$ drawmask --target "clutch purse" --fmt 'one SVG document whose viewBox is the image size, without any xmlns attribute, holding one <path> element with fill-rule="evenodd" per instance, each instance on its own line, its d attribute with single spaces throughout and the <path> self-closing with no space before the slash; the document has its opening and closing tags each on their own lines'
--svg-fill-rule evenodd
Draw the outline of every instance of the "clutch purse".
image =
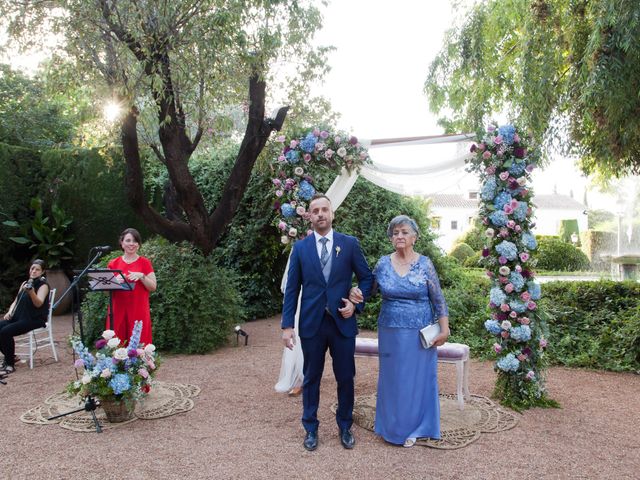
<svg viewBox="0 0 640 480">
<path fill-rule="evenodd" d="M 422 328 L 419 332 L 420 340 L 424 348 L 427 349 L 431 347 L 435 338 L 435 337 L 439 335 L 441 331 L 439 323 L 435 323 Z"/>
</svg>

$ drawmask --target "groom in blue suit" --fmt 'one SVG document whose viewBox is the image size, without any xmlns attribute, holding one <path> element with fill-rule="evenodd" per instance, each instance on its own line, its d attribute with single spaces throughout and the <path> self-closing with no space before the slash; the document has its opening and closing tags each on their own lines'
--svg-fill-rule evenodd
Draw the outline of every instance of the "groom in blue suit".
<svg viewBox="0 0 640 480">
<path fill-rule="evenodd" d="M 333 369 L 337 384 L 338 406 L 336 416 L 342 445 L 348 449 L 353 448 L 355 440 L 351 431 L 354 399 L 355 354 L 355 337 L 358 331 L 355 315 L 356 309 L 360 312 L 364 304 L 360 303 L 357 307 L 348 300 L 354 272 L 358 280 L 358 286 L 366 299 L 370 296 L 373 283 L 373 276 L 356 238 L 336 232 L 332 229 L 333 214 L 330 199 L 323 195 L 315 195 L 311 201 L 308 209 L 314 233 L 295 243 L 291 254 L 282 315 L 283 340 L 286 347 L 292 348 L 295 334 L 293 329 L 300 289 L 302 293 L 299 311 L 299 333 L 304 360 L 303 405 L 302 422 L 306 432 L 304 448 L 311 451 L 317 448 L 319 423 L 317 417 L 320 394 L 320 384 L 324 367 L 326 350 L 329 349 L 333 362 Z"/>
</svg>

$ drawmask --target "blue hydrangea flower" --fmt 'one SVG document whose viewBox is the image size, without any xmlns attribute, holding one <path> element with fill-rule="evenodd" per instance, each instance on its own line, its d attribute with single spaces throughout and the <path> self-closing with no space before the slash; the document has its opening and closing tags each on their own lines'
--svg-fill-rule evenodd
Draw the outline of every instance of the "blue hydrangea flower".
<svg viewBox="0 0 640 480">
<path fill-rule="evenodd" d="M 516 130 L 514 126 L 510 124 L 498 127 L 498 134 L 503 137 L 503 142 L 507 144 L 512 144 Z"/>
<path fill-rule="evenodd" d="M 508 217 L 506 213 L 505 212 L 501 210 L 497 210 L 490 214 L 489 217 L 490 221 L 495 225 L 499 227 L 505 226 L 506 225 L 508 221 Z"/>
<path fill-rule="evenodd" d="M 521 301 L 517 299 L 516 299 L 509 301 L 509 305 L 512 311 L 514 311 L 518 313 L 522 313 L 526 311 L 526 304 Z"/>
<path fill-rule="evenodd" d="M 514 219 L 518 220 L 519 221 L 524 221 L 526 218 L 528 208 L 528 204 L 526 202 L 518 201 L 518 206 L 514 209 L 513 214 Z"/>
<path fill-rule="evenodd" d="M 482 187 L 480 195 L 483 201 L 490 201 L 494 198 L 496 194 L 497 184 L 496 177 L 492 176 L 486 180 Z"/>
<path fill-rule="evenodd" d="M 304 152 L 311 153 L 315 150 L 315 146 L 317 142 L 317 137 L 314 136 L 312 132 L 311 132 L 307 134 L 305 138 L 300 141 L 300 147 Z"/>
<path fill-rule="evenodd" d="M 293 206 L 288 203 L 284 203 L 280 208 L 281 212 L 284 217 L 289 218 L 294 217 L 296 214 L 296 210 Z"/>
<path fill-rule="evenodd" d="M 527 284 L 527 289 L 530 295 L 532 300 L 539 300 L 541 297 L 541 286 L 538 282 L 534 281 L 529 281 Z"/>
<path fill-rule="evenodd" d="M 505 205 L 511 202 L 512 198 L 510 194 L 505 191 L 503 191 L 497 195 L 494 200 L 494 205 L 497 210 L 502 210 Z"/>
<path fill-rule="evenodd" d="M 307 201 L 311 199 L 315 195 L 316 191 L 314 187 L 306 180 L 302 180 L 299 185 L 299 189 L 297 195 Z"/>
<path fill-rule="evenodd" d="M 513 353 L 509 353 L 504 357 L 498 360 L 496 366 L 501 370 L 507 372 L 514 372 L 518 370 L 520 363 Z"/>
<path fill-rule="evenodd" d="M 521 239 L 524 246 L 529 250 L 535 250 L 537 247 L 537 242 L 535 236 L 530 233 L 526 232 L 524 234 L 523 232 Z"/>
<path fill-rule="evenodd" d="M 484 325 L 486 330 L 492 334 L 496 335 L 500 334 L 502 330 L 498 321 L 496 320 L 490 319 L 485 321 Z"/>
<path fill-rule="evenodd" d="M 500 305 L 504 303 L 507 297 L 500 287 L 493 287 L 490 291 L 490 302 L 494 304 L 495 305 Z"/>
<path fill-rule="evenodd" d="M 296 150 L 289 150 L 285 155 L 285 157 L 289 163 L 294 164 L 298 163 L 300 159 L 299 156 L 299 152 Z"/>
<path fill-rule="evenodd" d="M 506 258 L 511 261 L 516 259 L 517 255 L 517 248 L 515 244 L 511 242 L 505 240 L 498 244 L 495 248 L 498 253 Z"/>
<path fill-rule="evenodd" d="M 510 337 L 514 340 L 518 342 L 528 342 L 531 338 L 531 330 L 529 325 L 522 325 L 510 328 Z"/>
<path fill-rule="evenodd" d="M 98 376 L 103 370 L 108 369 L 113 372 L 115 369 L 113 362 L 112 357 L 107 357 L 103 354 L 99 354 L 95 367 L 93 369 L 93 376 Z"/>
<path fill-rule="evenodd" d="M 525 282 L 524 278 L 519 272 L 515 271 L 513 271 L 509 276 L 509 281 L 514 287 L 515 291 L 520 292 L 524 288 Z"/>
<path fill-rule="evenodd" d="M 129 375 L 122 373 L 113 376 L 109 382 L 109 386 L 113 389 L 114 394 L 119 395 L 130 389 L 131 385 Z"/>
<path fill-rule="evenodd" d="M 524 174 L 526 167 L 525 162 L 521 161 L 514 161 L 510 167 L 509 169 L 509 173 L 514 177 L 518 177 Z"/>
</svg>

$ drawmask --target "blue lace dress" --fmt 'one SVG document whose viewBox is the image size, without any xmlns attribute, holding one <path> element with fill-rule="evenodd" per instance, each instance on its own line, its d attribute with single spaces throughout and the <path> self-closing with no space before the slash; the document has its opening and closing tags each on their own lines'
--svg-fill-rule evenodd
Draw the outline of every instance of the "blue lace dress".
<svg viewBox="0 0 640 480">
<path fill-rule="evenodd" d="M 383 256 L 373 270 L 382 296 L 382 305 L 378 321 L 379 353 L 379 371 L 375 425 L 375 432 L 391 443 L 403 444 L 408 437 L 440 439 L 440 414 L 437 373 L 437 348 L 424 349 L 419 339 L 419 330 L 443 316 L 448 316 L 448 311 L 436 272 L 430 259 L 421 255 L 405 276 L 400 276 L 393 268 L 390 256 Z"/>
</svg>

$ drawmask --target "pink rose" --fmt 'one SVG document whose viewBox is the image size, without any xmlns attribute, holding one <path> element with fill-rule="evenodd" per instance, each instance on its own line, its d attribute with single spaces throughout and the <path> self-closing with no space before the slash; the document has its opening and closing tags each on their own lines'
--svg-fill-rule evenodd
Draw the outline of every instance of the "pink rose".
<svg viewBox="0 0 640 480">
<path fill-rule="evenodd" d="M 503 141 L 503 139 L 501 135 L 499 135 L 495 137 L 494 136 L 493 143 L 497 145 L 501 145 Z"/>
<path fill-rule="evenodd" d="M 511 229 L 513 229 L 515 226 L 516 225 L 514 220 L 509 220 L 507 223 L 507 227 Z"/>
<path fill-rule="evenodd" d="M 327 139 L 329 137 L 329 133 L 328 132 L 323 130 L 323 131 L 320 132 L 320 137 L 323 139 Z"/>
<path fill-rule="evenodd" d="M 318 128 L 314 128 L 312 133 L 313 133 L 314 136 L 318 137 L 320 134 L 320 130 Z"/>
<path fill-rule="evenodd" d="M 509 283 L 509 281 L 507 277 L 500 277 L 499 280 L 501 284 L 505 284 Z"/>
<path fill-rule="evenodd" d="M 501 265 L 505 265 L 508 261 L 508 259 L 506 257 L 502 256 L 500 256 L 498 260 Z"/>
<path fill-rule="evenodd" d="M 531 164 L 530 164 L 525 167 L 525 170 L 530 173 L 535 169 L 535 165 Z"/>
<path fill-rule="evenodd" d="M 515 270 L 520 273 L 521 271 L 522 273 L 522 267 L 520 265 L 516 265 Z"/>
<path fill-rule="evenodd" d="M 496 127 L 495 126 L 490 124 L 490 125 L 487 126 L 487 131 L 490 132 L 491 132 L 495 131 Z"/>
<path fill-rule="evenodd" d="M 499 174 L 499 176 L 500 180 L 505 181 L 509 178 L 509 173 L 506 171 L 504 171 Z"/>
<path fill-rule="evenodd" d="M 487 277 L 492 278 L 494 277 L 494 273 L 490 271 L 487 270 L 485 273 L 486 273 Z"/>
<path fill-rule="evenodd" d="M 513 208 L 511 205 L 507 204 L 506 203 L 503 207 L 503 211 L 508 215 L 512 213 L 513 213 Z"/>
<path fill-rule="evenodd" d="M 517 357 L 518 360 L 521 361 L 521 362 L 526 360 L 527 358 L 527 356 L 521 353 Z"/>
<path fill-rule="evenodd" d="M 501 337 L 505 339 L 509 338 L 509 336 L 510 336 L 508 331 L 502 331 L 501 333 Z"/>
<path fill-rule="evenodd" d="M 488 175 L 492 175 L 494 174 L 496 170 L 495 166 L 491 165 L 492 166 L 487 167 L 485 171 L 486 174 Z"/>
<path fill-rule="evenodd" d="M 483 151 L 486 149 L 486 145 L 484 143 L 480 143 L 477 147 L 478 151 L 482 152 Z"/>
<path fill-rule="evenodd" d="M 283 193 L 283 191 L 279 189 L 278 191 L 277 189 L 275 193 L 277 197 L 282 197 Z"/>
<path fill-rule="evenodd" d="M 145 368 L 141 368 L 138 370 L 138 374 L 145 379 L 146 379 L 149 377 L 149 373 Z"/>
<path fill-rule="evenodd" d="M 510 311 L 510 308 L 508 304 L 504 304 L 504 303 L 500 305 L 500 310 L 505 313 Z"/>
<path fill-rule="evenodd" d="M 520 296 L 523 301 L 527 302 L 529 301 L 531 297 L 530 293 L 525 291 Z"/>
<path fill-rule="evenodd" d="M 502 350 L 501 344 L 495 343 L 493 345 L 494 350 L 496 353 L 500 353 Z"/>
<path fill-rule="evenodd" d="M 513 141 L 514 143 L 518 143 L 520 142 L 520 138 L 518 134 L 516 132 L 513 137 Z"/>
<path fill-rule="evenodd" d="M 523 263 L 528 261 L 528 260 L 530 257 L 528 253 L 527 252 L 523 252 L 519 254 L 520 259 Z"/>
<path fill-rule="evenodd" d="M 503 227 L 501 227 L 500 230 L 500 236 L 504 238 L 509 237 L 509 232 L 507 228 Z"/>
<path fill-rule="evenodd" d="M 519 321 L 522 325 L 526 325 L 530 324 L 530 319 L 527 317 L 521 317 L 519 320 Z"/>
<path fill-rule="evenodd" d="M 515 225 L 514 230 L 515 231 L 518 233 L 519 233 L 523 230 L 522 229 L 520 225 Z"/>
<path fill-rule="evenodd" d="M 515 319 L 517 316 L 517 312 L 513 311 L 512 310 L 509 314 L 509 317 L 513 319 Z"/>
<path fill-rule="evenodd" d="M 305 208 L 303 206 L 299 206 L 297 207 L 296 208 L 296 213 L 301 216 L 306 212 Z"/>
<path fill-rule="evenodd" d="M 276 142 L 280 143 L 284 143 L 285 139 L 285 136 L 283 135 L 279 135 L 281 136 L 276 137 Z"/>
<path fill-rule="evenodd" d="M 537 307 L 536 303 L 532 301 L 529 301 L 527 304 L 527 308 L 530 310 L 535 310 Z"/>
<path fill-rule="evenodd" d="M 490 151 L 484 151 L 484 153 L 482 155 L 483 159 L 487 160 L 491 158 L 492 155 Z"/>
<path fill-rule="evenodd" d="M 506 285 L 505 285 L 504 289 L 506 293 L 512 293 L 514 289 L 514 288 L 513 284 L 509 283 Z"/>
<path fill-rule="evenodd" d="M 333 155 L 333 150 L 329 149 L 328 148 L 325 152 L 325 158 L 330 159 Z"/>
<path fill-rule="evenodd" d="M 527 380 L 531 380 L 530 381 L 535 379 L 535 373 L 533 371 L 529 371 L 526 376 Z"/>
<path fill-rule="evenodd" d="M 284 155 L 280 155 L 278 158 L 278 161 L 282 163 L 282 162 L 286 162 L 286 157 Z"/>
</svg>

